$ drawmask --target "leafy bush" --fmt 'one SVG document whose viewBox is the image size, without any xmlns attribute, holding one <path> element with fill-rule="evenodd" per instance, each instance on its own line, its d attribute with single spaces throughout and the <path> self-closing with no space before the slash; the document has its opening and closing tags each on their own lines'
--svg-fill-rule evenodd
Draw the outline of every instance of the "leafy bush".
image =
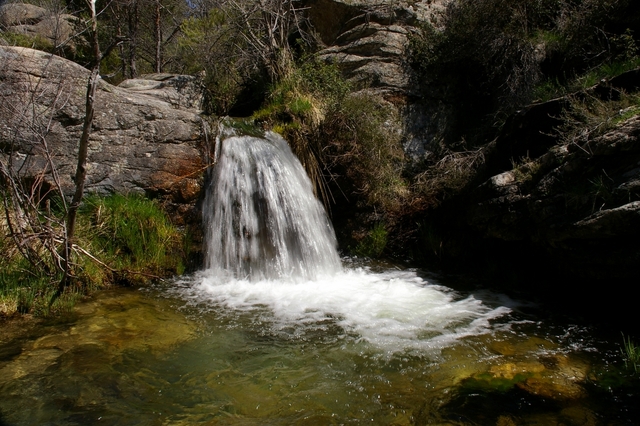
<svg viewBox="0 0 640 426">
<path fill-rule="evenodd" d="M 377 223 L 368 233 L 364 239 L 360 241 L 353 251 L 354 254 L 361 256 L 372 258 L 379 258 L 382 254 L 387 244 L 388 233 L 383 223 Z"/>
<path fill-rule="evenodd" d="M 409 194 L 407 181 L 403 176 L 404 154 L 401 144 L 399 120 L 396 109 L 378 96 L 363 92 L 346 97 L 334 110 L 330 111 L 322 125 L 320 133 L 325 140 L 329 141 L 327 152 L 332 169 L 336 173 L 347 177 L 353 187 L 349 191 L 363 197 L 368 206 L 390 216 L 400 213 L 404 202 Z"/>
</svg>

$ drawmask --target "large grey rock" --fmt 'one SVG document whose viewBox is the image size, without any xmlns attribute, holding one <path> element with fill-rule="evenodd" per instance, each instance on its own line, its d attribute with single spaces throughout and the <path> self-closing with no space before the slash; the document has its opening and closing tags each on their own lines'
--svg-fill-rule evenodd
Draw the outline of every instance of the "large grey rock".
<svg viewBox="0 0 640 426">
<path fill-rule="evenodd" d="M 403 146 L 409 160 L 418 161 L 428 155 L 429 147 L 433 137 L 430 133 L 431 124 L 429 118 L 431 114 L 420 104 L 416 102 L 418 86 L 414 80 L 412 71 L 406 63 L 407 49 L 410 34 L 419 31 L 420 22 L 428 20 L 436 11 L 441 10 L 449 0 L 423 0 L 417 1 L 381 0 L 305 0 L 311 25 L 325 47 L 319 53 L 320 58 L 338 65 L 348 79 L 382 96 L 395 106 L 402 120 Z"/>
<path fill-rule="evenodd" d="M 133 91 L 155 97 L 168 103 L 177 108 L 197 110 L 201 110 L 203 106 L 204 94 L 204 89 L 202 78 L 198 76 L 181 75 L 161 73 L 143 75 L 135 79 L 129 79 L 122 82 L 117 86 Z"/>
<path fill-rule="evenodd" d="M 206 164 L 207 125 L 195 109 L 176 108 L 170 103 L 141 92 L 113 86 L 101 80 L 95 101 L 96 110 L 89 145 L 86 188 L 87 192 L 108 193 L 139 193 L 161 198 L 171 203 L 184 206 L 177 209 L 188 215 L 199 196 Z M 34 178 L 41 175 L 52 185 L 58 185 L 69 195 L 74 189 L 73 177 L 76 167 L 78 142 L 81 134 L 85 108 L 85 98 L 88 70 L 70 61 L 40 51 L 14 47 L 0 47 L 0 160 L 10 162 L 23 178 Z M 48 149 L 50 160 L 45 155 Z"/>
<path fill-rule="evenodd" d="M 51 11 L 35 5 L 23 3 L 10 3 L 0 6 L 0 30 L 14 33 L 27 35 L 32 37 L 39 36 L 51 43 L 54 48 L 59 48 L 64 46 L 74 48 L 77 30 L 75 24 L 77 20 L 74 16 L 55 11 Z"/>
</svg>

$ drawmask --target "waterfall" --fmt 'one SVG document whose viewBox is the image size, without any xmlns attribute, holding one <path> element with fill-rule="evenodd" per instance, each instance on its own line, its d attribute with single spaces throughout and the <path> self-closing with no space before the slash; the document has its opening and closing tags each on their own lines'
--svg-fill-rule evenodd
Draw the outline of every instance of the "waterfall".
<svg viewBox="0 0 640 426">
<path fill-rule="evenodd" d="M 272 132 L 267 132 L 264 137 L 236 135 L 227 128 L 222 131 L 216 147 L 216 162 L 206 195 L 203 210 L 206 244 L 205 266 L 209 269 L 240 279 L 255 281 L 267 279 L 315 279 L 324 275 L 338 273 L 341 269 L 334 230 L 321 204 L 314 196 L 311 183 L 302 166 L 283 138 Z"/>
<path fill-rule="evenodd" d="M 195 306 L 208 306 L 236 321 L 239 312 L 254 315 L 261 327 L 275 334 L 326 333 L 328 323 L 343 331 L 340 337 L 353 336 L 391 354 L 405 350 L 437 351 L 463 337 L 492 332 L 492 321 L 508 313 L 510 309 L 502 306 L 490 307 L 472 295 L 463 297 L 450 289 L 425 279 L 416 270 L 397 268 L 375 272 L 368 265 L 356 266 L 354 259 L 343 269 L 336 248 L 335 234 L 323 207 L 313 194 L 311 183 L 302 166 L 283 139 L 275 133 L 239 136 L 233 128 L 223 127 L 217 139 L 214 166 L 203 206 L 206 246 L 205 269 L 179 282 L 173 290 Z"/>
</svg>

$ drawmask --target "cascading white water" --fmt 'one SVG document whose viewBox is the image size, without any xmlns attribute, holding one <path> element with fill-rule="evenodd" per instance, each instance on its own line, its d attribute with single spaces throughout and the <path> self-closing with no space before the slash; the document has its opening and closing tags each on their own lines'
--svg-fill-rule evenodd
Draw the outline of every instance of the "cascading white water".
<svg viewBox="0 0 640 426">
<path fill-rule="evenodd" d="M 341 269 L 333 228 L 322 206 L 313 194 L 311 183 L 304 170 L 284 139 L 275 133 L 267 132 L 264 138 L 249 136 L 230 136 L 218 141 L 219 151 L 213 177 L 205 201 L 204 219 L 208 251 L 206 259 L 207 268 L 232 274 L 236 278 L 254 281 L 265 279 L 313 279 L 326 274 L 334 274 Z"/>
<path fill-rule="evenodd" d="M 223 128 L 217 142 L 216 163 L 203 207 L 207 242 L 206 269 L 176 289 L 182 296 L 198 305 L 224 307 L 231 312 L 255 312 L 261 319 L 268 307 L 268 318 L 260 323 L 271 323 L 276 333 L 280 330 L 324 328 L 327 323 L 336 324 L 345 331 L 391 353 L 409 349 L 439 349 L 464 336 L 485 333 L 493 329 L 490 321 L 511 311 L 503 306 L 492 308 L 473 296 L 461 297 L 451 290 L 423 279 L 413 270 L 391 270 L 376 274 L 367 268 L 343 269 L 336 248 L 336 239 L 332 226 L 319 201 L 314 197 L 310 180 L 283 138 L 274 133 L 268 133 L 263 137 L 236 135 L 233 129 Z"/>
</svg>

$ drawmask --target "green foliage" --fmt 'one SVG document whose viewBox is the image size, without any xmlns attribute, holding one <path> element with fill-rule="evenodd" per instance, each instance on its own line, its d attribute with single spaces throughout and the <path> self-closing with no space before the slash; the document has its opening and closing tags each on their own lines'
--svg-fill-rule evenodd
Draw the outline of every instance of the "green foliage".
<svg viewBox="0 0 640 426">
<path fill-rule="evenodd" d="M 383 223 L 377 223 L 368 233 L 364 239 L 360 241 L 353 251 L 354 254 L 361 256 L 372 258 L 379 258 L 382 254 L 387 244 L 388 238 L 388 233 Z"/>
<path fill-rule="evenodd" d="M 629 368 L 633 367 L 635 373 L 637 373 L 640 367 L 640 346 L 636 345 L 628 336 L 626 339 L 623 333 L 622 337 L 623 341 L 622 354 L 626 367 Z"/>
<path fill-rule="evenodd" d="M 368 206 L 378 209 L 391 216 L 399 214 L 409 193 L 407 181 L 402 175 L 403 169 L 404 154 L 401 144 L 399 118 L 395 109 L 379 97 L 365 93 L 360 93 L 346 97 L 334 110 L 328 113 L 320 132 L 324 139 L 330 141 L 327 154 L 336 173 L 346 176 L 353 185 L 351 192 L 362 195 Z"/>
<path fill-rule="evenodd" d="M 10 32 L 3 32 L 2 37 L 9 45 L 13 46 L 24 47 L 39 50 L 53 53 L 54 49 L 54 46 L 52 42 L 46 38 L 38 34 L 34 36 L 32 36 L 25 34 L 21 34 Z"/>
<path fill-rule="evenodd" d="M 78 252 L 72 284 L 63 294 L 50 303 L 61 278 L 61 273 L 46 273 L 45 269 L 34 268 L 21 254 L 12 238 L 5 221 L 0 220 L 0 249 L 4 255 L 0 257 L 0 317 L 28 313 L 39 316 L 57 315 L 71 310 L 76 300 L 91 291 L 115 283 L 126 284 L 146 282 L 153 278 L 182 273 L 187 245 L 186 236 L 171 224 L 166 216 L 155 202 L 136 196 L 115 195 L 105 198 L 93 196 L 88 198 L 82 207 L 78 219 L 77 245 L 87 252 Z M 49 269 L 56 271 L 54 265 L 49 265 Z M 2 218 L 6 213 L 2 210 Z"/>
<path fill-rule="evenodd" d="M 300 160 L 313 183 L 316 194 L 328 205 L 330 197 L 324 177 L 324 172 L 326 160 L 323 151 L 323 145 L 326 140 L 321 134 L 326 118 L 336 112 L 352 86 L 343 78 L 337 66 L 325 63 L 312 56 L 305 56 L 300 62 L 287 76 L 271 86 L 265 102 L 260 109 L 254 112 L 252 118 L 263 125 L 281 134 L 289 143 L 293 151 Z"/>
<path fill-rule="evenodd" d="M 260 109 L 253 114 L 253 118 L 259 121 L 275 124 L 282 124 L 297 122 L 303 127 L 311 129 L 317 126 L 328 110 L 335 108 L 337 104 L 343 100 L 351 88 L 350 84 L 344 79 L 336 65 L 324 63 L 312 56 L 305 56 L 298 65 L 289 75 L 270 87 L 266 101 Z"/>
<path fill-rule="evenodd" d="M 206 108 L 209 112 L 224 115 L 228 114 L 244 88 L 244 83 L 249 77 L 239 58 L 232 54 L 232 50 L 230 46 L 233 42 L 224 13 L 219 9 L 210 9 L 204 16 L 192 16 L 183 21 L 180 28 L 180 34 L 177 40 L 177 50 L 175 54 L 180 65 L 180 72 L 188 74 L 195 74 L 204 72 L 208 96 Z"/>
<path fill-rule="evenodd" d="M 425 97 L 440 100 L 438 115 L 444 117 L 441 129 L 437 129 L 448 144 L 464 138 L 473 144 L 480 142 L 495 120 L 534 100 L 546 100 L 593 84 L 604 77 L 616 75 L 625 70 L 638 65 L 638 47 L 632 29 L 617 33 L 610 31 L 624 25 L 638 25 L 628 17 L 637 12 L 637 6 L 629 0 L 594 0 L 578 2 L 511 0 L 463 0 L 449 3 L 442 13 L 410 40 L 410 61 L 422 81 Z"/>
<path fill-rule="evenodd" d="M 594 138 L 603 134 L 625 120 L 640 112 L 640 95 L 623 93 L 616 99 L 603 100 L 597 96 L 582 93 L 568 97 L 570 105 L 563 114 L 563 122 L 558 131 L 562 142 L 568 145 L 581 146 L 589 142 Z"/>
<path fill-rule="evenodd" d="M 86 200 L 81 212 L 81 221 L 86 240 L 93 254 L 118 271 L 120 281 L 143 282 L 148 281 L 148 275 L 165 276 L 169 273 L 182 273 L 184 269 L 182 247 L 182 235 L 170 222 L 164 213 L 155 202 L 135 195 L 124 196 L 116 194 L 106 198 L 90 197 Z"/>
</svg>

